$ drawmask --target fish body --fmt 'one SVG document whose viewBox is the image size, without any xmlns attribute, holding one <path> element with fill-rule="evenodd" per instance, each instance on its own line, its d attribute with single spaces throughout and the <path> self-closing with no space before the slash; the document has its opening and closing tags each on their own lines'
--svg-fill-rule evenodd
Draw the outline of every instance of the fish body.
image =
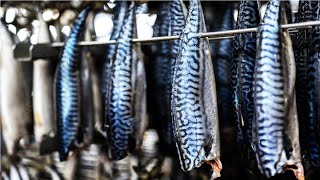
<svg viewBox="0 0 320 180">
<path fill-rule="evenodd" d="M 146 81 L 146 74 L 144 60 L 144 56 L 142 52 L 140 44 L 134 44 L 134 53 L 133 58 L 135 58 L 134 62 L 136 62 L 134 69 L 135 75 L 136 76 L 135 81 L 135 101 L 134 108 L 135 114 L 134 121 L 134 125 L 133 129 L 134 129 L 133 135 L 135 142 L 135 148 L 137 149 L 141 149 L 144 133 L 148 125 L 147 107 L 146 90 L 147 86 Z"/>
<path fill-rule="evenodd" d="M 174 129 L 177 147 L 179 155 L 181 167 L 184 171 L 189 171 L 200 166 L 205 162 L 209 163 L 213 168 L 212 178 L 220 177 L 221 164 L 219 160 L 220 154 L 220 146 L 218 120 L 218 116 L 216 100 L 217 100 L 215 82 L 208 41 L 205 39 L 199 39 L 199 32 L 206 32 L 203 14 L 200 2 L 197 0 L 192 0 L 190 3 L 189 14 L 187 18 L 186 24 L 181 37 L 180 51 L 176 63 L 172 91 L 172 108 Z"/>
<path fill-rule="evenodd" d="M 185 14 L 186 8 L 182 0 L 173 0 L 170 4 L 170 25 L 169 23 L 170 29 L 169 34 L 175 36 L 180 36 L 184 27 L 185 23 Z M 178 57 L 180 42 L 179 40 L 173 40 L 171 43 L 169 62 L 170 72 L 169 83 L 172 84 L 173 82 L 174 71 L 176 62 L 176 58 Z M 172 114 L 170 109 L 170 117 L 168 117 L 167 126 L 168 124 L 167 131 L 169 131 L 166 135 L 166 140 L 167 144 L 171 145 L 174 144 L 174 134 L 172 126 Z M 171 107 L 171 99 L 172 94 L 171 91 L 168 95 L 170 99 L 168 99 L 170 107 Z M 172 90 L 172 85 L 168 85 L 167 88 L 171 88 Z"/>
<path fill-rule="evenodd" d="M 81 53 L 80 73 L 81 81 L 81 98 L 82 104 L 86 104 L 81 106 L 82 110 L 81 113 L 81 123 L 80 127 L 83 139 L 83 145 L 90 145 L 93 139 L 94 134 L 94 130 L 99 130 L 102 126 L 102 119 L 103 115 L 102 110 L 101 93 L 99 87 L 99 79 L 95 62 L 97 62 L 96 58 L 93 54 L 87 47 L 83 47 Z M 87 24 L 84 37 L 85 35 L 84 41 L 92 41 L 92 34 L 90 31 L 93 27 L 93 11 L 87 16 Z"/>
<path fill-rule="evenodd" d="M 47 136 L 55 130 L 54 115 L 53 92 L 53 76 L 54 72 L 52 71 L 53 67 L 53 63 L 48 60 L 43 59 L 39 59 L 33 63 L 33 106 L 34 127 L 34 131 L 36 142 L 40 142 L 43 136 Z M 38 19 L 39 17 L 39 24 L 38 43 L 49 43 L 51 42 L 49 29 L 46 23 L 42 18 L 42 16 L 39 12 Z"/>
<path fill-rule="evenodd" d="M 80 82 L 79 63 L 77 55 L 78 51 L 76 44 L 78 42 L 80 34 L 87 16 L 89 12 L 90 6 L 81 11 L 75 21 L 68 38 L 66 41 L 62 56 L 58 66 L 55 83 L 55 93 L 57 108 L 58 129 L 59 143 L 59 150 L 60 160 L 62 161 L 66 160 L 69 151 L 77 137 L 78 129 L 80 121 Z"/>
<path fill-rule="evenodd" d="M 308 53 L 307 72 L 308 82 L 307 86 L 308 90 L 308 128 L 309 140 L 308 138 L 309 146 L 309 150 L 311 163 L 315 166 L 320 167 L 320 132 L 319 128 L 320 118 L 320 110 L 319 106 L 320 98 L 319 90 L 320 86 L 320 64 L 319 60 L 320 54 L 319 42 L 320 36 L 320 28 L 316 26 L 317 27 L 312 27 L 311 31 L 309 35 L 310 40 L 308 48 Z M 313 13 L 312 20 L 320 20 L 320 15 L 317 13 L 320 13 L 320 3 L 317 1 L 312 1 Z"/>
<path fill-rule="evenodd" d="M 236 140 L 238 144 L 244 144 L 245 134 L 242 121 L 241 116 L 240 100 L 238 96 L 239 92 L 239 80 L 238 82 L 239 76 L 238 78 L 239 72 L 239 65 L 240 61 L 239 57 L 240 47 L 240 34 L 235 34 L 233 40 L 233 49 L 232 53 L 231 70 L 231 75 L 232 95 L 232 100 L 233 112 L 235 121 L 236 129 Z M 243 8 L 244 4 L 242 0 L 239 5 L 237 21 L 235 24 L 235 29 L 239 29 L 240 23 L 240 15 L 243 10 Z"/>
<path fill-rule="evenodd" d="M 160 144 L 161 152 L 167 153 L 167 151 L 171 152 L 171 148 L 167 147 L 170 146 L 174 148 L 173 138 L 173 134 L 171 116 L 170 108 L 171 94 L 171 75 L 170 48 L 170 41 L 163 41 L 159 43 L 157 54 L 155 60 L 153 69 L 155 73 L 155 85 L 154 89 L 157 94 L 156 98 L 155 117 L 155 122 L 160 125 L 156 125 L 156 127 L 160 136 Z M 166 1 L 161 2 L 158 18 L 157 20 L 160 21 L 159 36 L 169 36 L 170 16 L 170 2 Z"/>
<path fill-rule="evenodd" d="M 295 88 L 296 82 L 296 67 L 295 63 L 293 47 L 290 35 L 288 29 L 282 30 L 281 34 L 282 46 L 282 62 L 284 77 L 285 107 L 285 117 L 286 117 L 285 121 L 284 142 L 284 146 L 287 158 L 287 162 L 286 162 L 285 166 L 297 166 L 293 170 L 298 180 L 299 179 L 304 179 L 304 170 L 302 165 L 300 145 L 299 138 L 299 129 L 297 109 L 296 100 L 296 92 Z M 287 24 L 288 22 L 285 11 L 285 5 L 282 6 L 281 24 Z"/>
<path fill-rule="evenodd" d="M 310 41 L 307 35 L 310 33 L 310 30 L 302 30 L 302 29 L 298 31 L 298 33 L 293 39 L 293 44 L 295 56 L 296 72 L 296 90 L 297 106 L 299 125 L 300 141 L 301 147 L 301 151 L 304 156 L 306 156 L 306 159 L 310 159 L 309 153 L 307 153 L 308 142 L 308 138 L 309 134 L 307 129 L 308 125 L 308 107 L 308 103 L 306 100 L 308 97 L 308 92 L 304 90 L 308 82 L 307 77 L 307 67 L 308 45 Z M 304 22 L 312 20 L 312 10 L 311 1 L 301 1 L 299 5 L 299 9 L 297 17 L 296 16 L 295 22 Z"/>
<path fill-rule="evenodd" d="M 114 9 L 113 28 L 110 40 L 116 40 L 119 36 L 122 24 L 123 24 L 127 10 L 127 2 L 125 1 L 116 1 L 115 3 L 116 5 Z M 107 54 L 106 59 L 103 65 L 103 75 L 102 80 L 103 78 L 102 85 L 102 93 L 104 94 L 104 98 L 106 102 L 108 97 L 106 94 L 109 84 L 108 78 L 110 74 L 110 67 L 112 59 L 115 53 L 116 44 L 109 44 L 107 50 Z"/>
<path fill-rule="evenodd" d="M 184 14 L 186 8 L 182 0 L 173 0 L 170 5 L 171 16 L 170 17 L 170 35 L 175 36 L 180 36 L 184 27 L 185 23 L 185 12 Z M 171 83 L 173 79 L 174 70 L 176 62 L 176 59 L 178 55 L 179 51 L 180 41 L 178 40 L 173 40 L 171 46 L 171 61 L 170 59 L 171 65 L 170 64 L 171 70 Z"/>
<path fill-rule="evenodd" d="M 285 108 L 284 77 L 281 53 L 280 20 L 280 0 L 271 0 L 268 5 L 263 20 L 258 29 L 257 36 L 257 53 L 256 64 L 254 74 L 254 85 L 253 83 L 254 100 L 255 120 L 253 130 L 253 144 L 256 154 L 259 167 L 261 173 L 268 177 L 274 176 L 275 174 L 283 172 L 283 168 L 287 158 L 284 149 L 284 139 Z"/>
<path fill-rule="evenodd" d="M 242 127 L 237 133 L 243 133 L 242 136 L 246 138 L 244 140 L 250 154 L 248 155 L 250 159 L 254 157 L 253 154 L 253 150 L 251 149 L 252 135 L 252 124 L 254 116 L 253 97 L 253 93 L 252 89 L 253 85 L 253 79 L 255 63 L 256 49 L 256 33 L 245 33 L 239 35 L 238 56 L 234 63 L 238 63 L 232 66 L 237 68 L 234 73 L 237 76 L 233 76 L 233 81 L 237 81 L 239 84 L 235 83 L 235 98 L 236 96 L 234 107 L 237 107 L 237 113 L 239 113 L 239 116 L 237 120 L 237 127 Z M 242 29 L 245 28 L 250 28 L 257 27 L 260 21 L 258 6 L 257 2 L 243 0 L 245 1 L 241 1 L 240 9 L 239 13 L 238 28 Z"/>
<path fill-rule="evenodd" d="M 129 138 L 133 130 L 134 114 L 134 95 L 133 93 L 135 88 L 134 85 L 133 66 L 134 62 L 132 56 L 132 43 L 135 13 L 135 7 L 133 1 L 129 8 L 124 22 L 121 28 L 116 49 L 116 53 L 114 55 L 112 65 L 112 71 L 110 77 L 110 86 L 107 93 L 108 97 L 106 117 L 108 126 L 108 143 L 110 147 L 109 155 L 112 160 L 119 160 L 124 158 L 128 155 L 129 147 Z"/>
<path fill-rule="evenodd" d="M 25 70 L 26 72 L 29 65 L 15 60 L 12 48 L 14 43 L 6 25 L 1 21 L 0 24 L 1 41 L 0 52 L 0 91 L 1 101 L 0 106 L 2 130 L 2 134 L 4 138 L 5 145 L 7 149 L 7 154 L 14 155 L 17 150 L 18 143 L 22 138 L 28 141 L 27 137 L 28 138 L 30 134 L 28 127 L 30 127 L 32 120 L 31 92 L 31 88 L 28 83 L 30 77 L 25 75 Z"/>
<path fill-rule="evenodd" d="M 233 44 L 232 39 L 224 39 L 216 42 L 216 49 L 214 50 L 215 56 L 213 59 L 213 63 L 216 80 L 217 86 L 218 108 L 219 113 L 219 117 L 221 120 L 220 127 L 224 128 L 227 127 L 231 127 L 233 123 L 232 118 L 232 91 L 231 72 L 231 68 L 232 54 L 231 53 Z M 225 6 L 225 11 L 223 12 L 222 25 L 220 28 L 221 31 L 229 30 L 233 29 L 234 22 L 233 13 L 233 5 L 234 4 L 230 3 Z"/>
</svg>

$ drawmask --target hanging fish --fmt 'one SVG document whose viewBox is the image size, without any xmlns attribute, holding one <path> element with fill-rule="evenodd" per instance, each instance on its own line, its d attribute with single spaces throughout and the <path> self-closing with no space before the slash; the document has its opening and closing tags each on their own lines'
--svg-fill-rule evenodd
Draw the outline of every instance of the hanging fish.
<svg viewBox="0 0 320 180">
<path fill-rule="evenodd" d="M 299 124 L 299 128 L 301 151 L 302 155 L 310 160 L 309 153 L 307 153 L 308 139 L 309 134 L 307 129 L 308 125 L 308 107 L 308 103 L 306 100 L 308 97 L 308 93 L 305 89 L 307 86 L 308 81 L 307 78 L 307 60 L 309 39 L 307 34 L 310 34 L 310 30 L 300 29 L 297 35 L 293 37 L 293 45 L 295 57 L 296 71 L 296 89 L 297 107 Z M 310 0 L 300 1 L 298 14 L 295 20 L 296 23 L 301 22 L 306 22 L 312 20 L 312 8 Z"/>
<path fill-rule="evenodd" d="M 238 78 L 239 72 L 239 62 L 240 64 L 239 54 L 241 48 L 240 43 L 240 34 L 235 34 L 233 40 L 233 49 L 232 53 L 231 70 L 231 74 L 232 94 L 232 98 L 233 112 L 235 121 L 236 129 L 236 140 L 238 144 L 244 144 L 245 137 L 245 134 L 242 121 L 240 104 L 238 94 L 240 93 L 239 90 L 239 80 L 238 82 L 239 76 Z M 243 11 L 244 7 L 244 1 L 241 1 L 238 11 L 237 21 L 235 24 L 235 29 L 239 29 L 240 27 L 240 16 Z"/>
<path fill-rule="evenodd" d="M 219 117 L 221 122 L 220 127 L 223 128 L 232 127 L 233 124 L 232 119 L 232 95 L 231 68 L 232 54 L 231 54 L 233 43 L 232 39 L 225 39 L 214 42 L 217 49 L 214 50 L 215 56 L 213 59 L 213 64 L 216 80 L 217 87 L 218 107 Z M 234 9 L 232 3 L 228 3 L 225 8 L 226 8 L 223 14 L 222 22 L 222 26 L 220 28 L 221 31 L 229 30 L 233 29 L 234 20 L 233 15 Z"/>
<path fill-rule="evenodd" d="M 171 16 L 170 17 L 170 32 L 169 30 L 170 35 L 175 36 L 180 36 L 184 27 L 185 23 L 185 12 L 187 11 L 185 6 L 182 0 L 173 0 L 170 5 Z M 177 55 L 178 57 L 180 43 L 179 40 L 175 40 L 171 41 L 171 49 L 170 54 L 171 52 L 171 58 L 170 60 L 171 64 L 170 63 L 171 70 L 171 82 L 172 84 L 173 77 L 176 61 Z"/>
<path fill-rule="evenodd" d="M 282 59 L 281 50 L 282 50 L 280 20 L 281 22 L 280 0 L 271 0 L 268 5 L 261 25 L 259 26 L 257 36 L 257 55 L 254 76 L 254 83 L 253 87 L 254 95 L 254 100 L 255 120 L 253 124 L 253 144 L 256 154 L 259 168 L 261 173 L 268 177 L 274 176 L 275 174 L 283 172 L 287 159 L 286 153 L 284 145 L 286 114 L 286 99 L 287 97 L 284 91 L 286 90 L 286 78 L 284 73 Z"/>
<path fill-rule="evenodd" d="M 128 8 L 127 7 L 127 3 L 128 2 L 120 0 L 122 1 L 117 1 L 116 0 L 114 9 L 113 28 L 112 33 L 110 39 L 111 40 L 116 40 L 119 36 L 121 28 L 124 22 L 125 16 Z M 102 79 L 102 92 L 104 100 L 104 102 L 108 102 L 107 89 L 108 89 L 110 85 L 108 79 L 110 75 L 111 71 L 110 71 L 112 59 L 115 53 L 116 48 L 116 44 L 110 44 L 109 46 L 108 44 L 106 59 L 103 64 L 103 68 L 102 75 L 103 75 Z"/>
<path fill-rule="evenodd" d="M 320 33 L 320 29 L 317 25 L 311 29 L 309 36 L 310 42 L 308 42 L 308 47 L 307 74 L 308 81 L 307 79 L 308 97 L 308 128 L 309 140 L 308 138 L 311 162 L 313 165 L 319 167 L 320 165 L 320 110 L 319 106 L 320 98 L 320 65 L 319 61 L 320 51 L 319 45 Z M 313 13 L 312 20 L 320 20 L 320 1 L 312 1 L 311 6 L 314 8 L 312 9 Z"/>
<path fill-rule="evenodd" d="M 248 151 L 248 158 L 250 159 L 254 158 L 253 151 L 251 148 L 252 136 L 252 123 L 254 115 L 253 100 L 253 94 L 252 90 L 256 51 L 256 33 L 244 33 L 237 35 L 236 39 L 237 43 L 237 46 L 234 46 L 234 57 L 232 67 L 233 67 L 232 78 L 234 92 L 233 96 L 234 107 L 237 120 L 236 122 L 237 124 L 238 143 L 244 143 Z M 240 4 L 237 24 L 237 28 L 241 29 L 248 28 L 252 28 L 257 27 L 260 21 L 258 6 L 257 2 L 254 1 L 242 0 Z"/>
<path fill-rule="evenodd" d="M 82 107 L 81 116 L 80 131 L 82 138 L 82 142 L 84 146 L 90 145 L 94 139 L 95 129 L 100 130 L 102 124 L 102 105 L 100 97 L 101 97 L 99 86 L 98 75 L 96 66 L 95 62 L 95 58 L 94 54 L 90 51 L 88 47 L 83 47 L 81 53 L 80 73 L 81 79 L 81 98 L 82 104 L 81 109 Z M 87 18 L 86 31 L 85 29 L 84 37 L 85 41 L 92 41 L 93 23 L 94 13 L 90 12 Z"/>
<path fill-rule="evenodd" d="M 298 179 L 304 179 L 304 170 L 302 164 L 300 148 L 299 135 L 299 130 L 296 100 L 295 84 L 296 80 L 296 68 L 293 49 L 292 43 L 289 32 L 286 28 L 286 30 L 282 30 L 281 34 L 282 46 L 282 54 L 281 60 L 283 69 L 284 83 L 284 91 L 285 99 L 284 97 L 285 107 L 285 121 L 284 126 L 285 124 L 284 139 L 284 148 L 286 153 L 287 161 L 285 165 L 287 167 L 293 166 L 296 168 L 291 168 Z M 282 7 L 281 24 L 287 24 L 288 22 L 286 15 L 284 3 L 283 1 Z"/>
<path fill-rule="evenodd" d="M 142 52 L 140 44 L 133 44 L 133 58 L 133 62 L 137 62 L 134 65 L 134 73 L 136 77 L 135 80 L 135 91 L 134 89 L 135 95 L 135 100 L 134 109 L 135 113 L 134 120 L 133 133 L 132 135 L 135 142 L 135 148 L 137 149 L 141 149 L 144 133 L 148 125 L 147 109 L 146 94 L 146 76 L 144 60 L 144 56 Z"/>
<path fill-rule="evenodd" d="M 69 36 L 66 41 L 62 56 L 57 69 L 55 83 L 55 93 L 57 108 L 58 131 L 59 141 L 59 150 L 60 160 L 63 161 L 67 159 L 68 153 L 74 144 L 77 137 L 78 129 L 80 121 L 80 88 L 79 60 L 78 62 L 78 50 L 75 44 L 78 42 L 80 34 L 89 11 L 90 7 L 88 6 L 83 10 L 81 11 L 76 19 L 72 28 Z"/>
<path fill-rule="evenodd" d="M 128 155 L 130 134 L 133 132 L 134 116 L 134 101 L 135 103 L 134 94 L 134 86 L 135 78 L 133 70 L 132 71 L 135 62 L 133 62 L 132 45 L 133 32 L 134 28 L 135 10 L 134 2 L 132 1 L 127 13 L 118 38 L 118 43 L 116 47 L 116 52 L 113 57 L 109 80 L 110 86 L 107 90 L 108 101 L 106 103 L 106 109 L 105 116 L 107 120 L 109 152 L 110 159 L 115 160 L 119 160 L 124 158 Z"/>
<path fill-rule="evenodd" d="M 29 128 L 32 124 L 31 88 L 28 83 L 30 82 L 30 76 L 26 76 L 26 70 L 28 72 L 29 64 L 18 62 L 14 57 L 13 51 L 12 46 L 13 48 L 14 43 L 7 27 L 2 20 L 0 23 L 0 38 L 1 42 L 0 51 L 0 93 L 1 99 L 0 106 L 2 130 L 3 130 L 2 134 L 4 138 L 5 145 L 7 149 L 7 154 L 11 155 L 15 155 L 20 140 L 23 139 L 25 143 L 28 143 L 30 133 Z"/>
<path fill-rule="evenodd" d="M 161 41 L 158 46 L 158 49 L 156 53 L 156 57 L 153 63 L 154 81 L 154 92 L 158 95 L 155 98 L 155 113 L 154 115 L 155 127 L 157 130 L 160 137 L 159 146 L 161 152 L 166 155 L 172 153 L 172 149 L 174 149 L 172 125 L 170 108 L 171 94 L 171 80 L 170 72 L 171 74 L 170 49 L 170 41 Z M 159 36 L 169 36 L 170 16 L 170 2 L 166 1 L 162 1 L 160 5 L 161 6 L 159 12 L 157 19 L 160 25 L 159 32 Z"/>
<path fill-rule="evenodd" d="M 53 76 L 54 72 L 52 71 L 53 67 L 53 63 L 47 59 L 39 59 L 33 63 L 33 107 L 34 126 L 34 130 L 35 138 L 36 142 L 40 142 L 43 136 L 48 136 L 55 131 L 54 115 L 53 92 Z M 38 38 L 38 43 L 50 43 L 51 41 L 50 34 L 48 26 L 42 17 L 42 13 L 38 12 L 39 27 Z"/>
<path fill-rule="evenodd" d="M 215 178 L 220 176 L 220 171 L 222 167 L 220 160 L 220 144 L 218 119 L 216 90 L 215 81 L 209 47 L 208 40 L 199 38 L 199 33 L 206 32 L 205 24 L 201 5 L 199 0 L 192 0 L 190 3 L 189 13 L 184 30 L 181 36 L 180 52 L 176 62 L 174 77 L 172 88 L 172 104 L 173 122 L 177 148 L 178 149 L 181 166 L 184 171 L 189 171 L 200 166 L 205 162 L 212 166 L 213 173 L 211 178 Z"/>
<path fill-rule="evenodd" d="M 182 0 L 173 0 L 170 4 L 170 28 L 169 35 L 178 36 L 180 36 L 183 30 L 185 23 L 185 12 L 187 12 L 187 10 Z M 180 41 L 178 40 L 172 40 L 170 46 L 171 44 L 170 51 L 170 61 L 169 59 L 170 65 L 170 83 L 172 84 L 173 82 L 174 71 L 176 63 L 176 59 L 177 59 L 179 53 Z M 166 141 L 167 143 L 172 145 L 174 140 L 173 134 L 174 134 L 172 127 L 172 114 L 170 110 L 170 116 L 167 122 L 167 126 Z M 172 93 L 170 91 L 170 97 L 169 104 L 171 104 Z M 166 87 L 172 89 L 172 85 L 169 85 Z"/>
</svg>

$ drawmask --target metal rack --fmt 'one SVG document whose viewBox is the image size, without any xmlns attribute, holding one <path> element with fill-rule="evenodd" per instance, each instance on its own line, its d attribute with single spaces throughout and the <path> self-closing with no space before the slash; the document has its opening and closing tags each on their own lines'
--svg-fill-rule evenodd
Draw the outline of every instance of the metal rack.
<svg viewBox="0 0 320 180">
<path fill-rule="evenodd" d="M 58 43 L 44 44 L 31 44 L 19 43 L 14 46 L 14 54 L 15 58 L 19 61 L 31 61 L 39 59 L 46 59 L 59 56 L 61 48 L 65 45 L 62 41 Z M 229 38 L 233 38 L 233 35 L 237 34 L 255 32 L 259 29 L 257 28 L 247 28 L 245 29 L 238 29 L 223 31 L 199 33 L 199 38 L 208 38 L 208 40 L 216 40 Z M 110 40 L 108 41 L 82 41 L 76 44 L 79 46 L 86 46 L 92 49 L 91 50 L 95 49 L 95 51 L 100 51 L 104 52 L 105 51 L 104 47 L 109 44 L 113 44 L 116 43 L 116 40 Z M 281 28 L 284 29 L 294 30 L 304 28 L 309 28 L 312 26 L 320 26 L 320 21 L 309 21 L 311 22 L 294 23 L 281 25 Z M 149 44 L 154 42 L 163 41 L 174 40 L 179 39 L 179 36 L 163 36 L 161 37 L 155 37 L 143 39 L 132 39 L 133 43 Z"/>
</svg>

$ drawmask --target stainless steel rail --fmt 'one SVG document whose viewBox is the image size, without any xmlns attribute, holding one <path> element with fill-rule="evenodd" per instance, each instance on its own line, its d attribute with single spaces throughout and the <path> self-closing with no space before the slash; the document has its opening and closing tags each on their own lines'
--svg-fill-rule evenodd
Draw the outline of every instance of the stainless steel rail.
<svg viewBox="0 0 320 180">
<path fill-rule="evenodd" d="M 14 54 L 16 59 L 20 61 L 30 61 L 35 60 L 40 58 L 44 58 L 57 57 L 59 54 L 59 48 L 62 48 L 64 46 L 64 42 L 57 42 L 49 44 L 17 44 L 14 48 Z M 245 29 L 238 29 L 222 31 L 200 33 L 198 38 L 207 38 L 210 40 L 217 40 L 221 39 L 232 38 L 236 34 L 256 32 L 258 28 L 247 28 Z M 148 44 L 156 42 L 163 41 L 174 40 L 179 39 L 179 36 L 164 36 L 160 37 L 156 37 L 140 39 L 135 38 L 131 40 L 135 43 Z M 309 21 L 311 22 L 294 23 L 281 25 L 281 28 L 285 29 L 294 30 L 304 28 L 308 28 L 314 26 L 320 26 L 320 21 Z M 79 46 L 94 46 L 94 47 L 117 43 L 117 40 L 110 40 L 106 41 L 82 41 L 76 44 Z"/>
</svg>

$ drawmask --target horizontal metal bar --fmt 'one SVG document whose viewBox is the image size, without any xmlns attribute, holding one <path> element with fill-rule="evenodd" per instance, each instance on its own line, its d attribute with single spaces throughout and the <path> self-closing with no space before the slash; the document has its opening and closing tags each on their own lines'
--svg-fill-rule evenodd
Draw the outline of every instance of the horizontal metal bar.
<svg viewBox="0 0 320 180">
<path fill-rule="evenodd" d="M 15 58 L 19 61 L 28 61 L 35 60 L 41 58 L 50 58 L 57 57 L 60 53 L 59 48 L 63 47 L 65 43 L 63 42 L 56 42 L 49 44 L 28 44 L 18 43 L 14 48 L 14 52 Z M 201 33 L 199 35 L 200 38 L 208 38 L 208 40 L 215 40 L 232 38 L 236 34 L 255 32 L 257 31 L 257 28 L 248 28 L 244 29 L 238 29 L 222 31 Z M 141 39 L 131 39 L 135 43 L 148 44 L 161 41 L 175 40 L 179 39 L 179 36 L 164 36 L 160 37 L 156 37 Z M 106 41 L 82 41 L 76 44 L 79 46 L 83 46 L 94 47 L 93 49 L 99 48 L 99 52 L 105 45 L 118 43 L 116 40 L 110 40 Z M 320 21 L 311 21 L 309 22 L 296 23 L 281 25 L 281 28 L 285 29 L 294 30 L 303 28 L 307 28 L 313 26 L 320 26 Z"/>
<path fill-rule="evenodd" d="M 247 28 L 245 29 L 239 29 L 222 31 L 212 32 L 201 33 L 200 32 L 199 37 L 207 37 L 210 39 L 223 39 L 222 35 L 223 36 L 229 36 L 229 37 L 236 34 L 246 33 L 255 32 L 257 31 L 257 28 Z M 174 40 L 179 39 L 179 36 L 164 36 L 160 37 L 156 37 L 140 39 L 133 39 L 132 41 L 136 43 L 146 43 L 153 42 L 170 40 Z M 310 26 L 316 26 L 320 25 L 320 21 L 312 21 L 308 22 L 296 23 L 282 25 L 281 28 L 285 29 L 289 29 L 293 28 L 298 29 Z M 114 40 L 110 40 L 106 41 L 83 41 L 78 43 L 77 45 L 82 46 L 98 45 L 109 44 L 114 44 L 117 42 Z M 64 43 L 60 42 L 62 43 L 52 43 L 51 46 L 54 47 L 63 47 Z M 220 38 L 215 38 L 218 37 Z"/>
</svg>

